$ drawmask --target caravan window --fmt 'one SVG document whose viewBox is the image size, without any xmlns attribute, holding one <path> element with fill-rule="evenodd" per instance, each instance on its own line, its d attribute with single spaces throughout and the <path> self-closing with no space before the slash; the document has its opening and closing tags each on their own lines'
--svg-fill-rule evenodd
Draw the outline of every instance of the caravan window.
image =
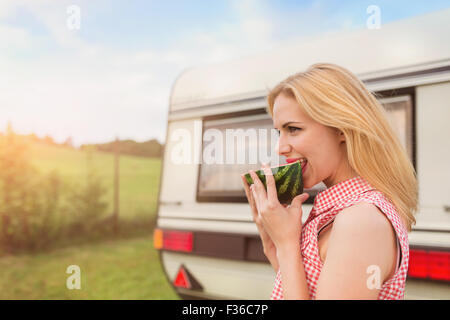
<svg viewBox="0 0 450 320">
<path fill-rule="evenodd" d="M 272 120 L 267 113 L 220 119 L 203 120 L 202 160 L 200 165 L 197 195 L 197 200 L 201 202 L 247 202 L 240 175 L 251 169 L 259 170 L 262 162 L 268 162 L 273 166 L 285 163 L 285 159 L 276 153 L 276 145 L 278 141 L 278 135 L 273 126 Z M 312 202 L 315 194 L 325 186 L 321 183 L 313 188 L 304 190 L 310 193 L 310 197 L 307 202 Z"/>
<path fill-rule="evenodd" d="M 266 148 L 269 155 L 271 150 L 271 139 L 273 127 L 271 117 L 266 113 L 254 115 L 212 120 L 204 120 L 203 127 L 202 159 L 200 167 L 197 198 L 201 201 L 246 201 L 240 175 L 246 172 L 250 169 L 259 169 L 261 160 L 258 154 L 258 149 L 262 147 Z M 274 156 L 272 151 L 272 156 L 269 160 L 270 162 L 279 161 L 279 156 Z"/>
<path fill-rule="evenodd" d="M 380 99 L 380 101 L 387 112 L 388 118 L 392 127 L 397 135 L 401 143 L 412 161 L 413 161 L 413 126 L 412 103 L 410 95 L 404 95 L 395 97 Z"/>
</svg>

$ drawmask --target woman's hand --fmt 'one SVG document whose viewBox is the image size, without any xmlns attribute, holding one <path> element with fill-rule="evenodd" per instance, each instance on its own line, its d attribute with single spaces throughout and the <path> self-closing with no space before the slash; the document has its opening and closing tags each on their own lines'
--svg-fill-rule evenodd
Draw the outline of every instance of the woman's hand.
<svg viewBox="0 0 450 320">
<path fill-rule="evenodd" d="M 264 253 L 268 259 L 276 273 L 278 270 L 279 266 L 276 252 L 276 248 L 274 243 L 268 234 L 264 229 L 261 218 L 258 213 L 254 199 L 251 192 L 250 187 L 247 182 L 244 175 L 241 175 L 242 180 L 247 198 L 251 209 L 253 221 L 254 221 L 256 225 L 261 238 L 263 247 Z"/>
<path fill-rule="evenodd" d="M 310 194 L 304 193 L 294 198 L 290 206 L 286 207 L 282 206 L 277 197 L 277 193 L 275 181 L 271 170 L 266 164 L 263 168 L 266 177 L 267 193 L 264 186 L 254 171 L 249 171 L 254 183 L 250 188 L 252 196 L 255 201 L 258 217 L 261 221 L 263 227 L 275 245 L 277 250 L 294 245 L 299 245 L 302 226 L 302 203 L 306 201 Z"/>
</svg>

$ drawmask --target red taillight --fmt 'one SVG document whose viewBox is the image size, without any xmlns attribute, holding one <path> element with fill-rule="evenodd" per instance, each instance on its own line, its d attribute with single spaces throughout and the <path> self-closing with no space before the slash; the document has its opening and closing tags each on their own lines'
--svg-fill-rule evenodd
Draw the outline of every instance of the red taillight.
<svg viewBox="0 0 450 320">
<path fill-rule="evenodd" d="M 408 276 L 410 277 L 428 279 L 441 280 L 450 281 L 450 252 L 442 251 L 411 250 L 410 249 L 410 254 Z"/>
<path fill-rule="evenodd" d="M 193 248 L 193 232 L 177 231 L 172 231 L 156 229 L 154 233 L 154 245 L 156 249 L 160 249 L 167 250 L 187 252 L 192 252 Z"/>
</svg>

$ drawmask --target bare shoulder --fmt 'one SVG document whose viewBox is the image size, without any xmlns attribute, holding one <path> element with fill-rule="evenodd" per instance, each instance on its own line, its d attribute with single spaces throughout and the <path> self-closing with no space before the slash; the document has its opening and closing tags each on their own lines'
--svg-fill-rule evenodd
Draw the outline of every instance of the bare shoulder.
<svg viewBox="0 0 450 320">
<path fill-rule="evenodd" d="M 363 202 L 354 205 L 341 211 L 336 217 L 331 230 L 326 258 L 319 280 L 317 294 L 317 299 L 376 299 L 382 283 L 391 277 L 395 271 L 396 253 L 396 235 L 388 218 L 373 204 Z M 379 279 L 379 285 L 374 288 L 367 285 L 368 273 L 375 266 L 376 268 L 376 279 Z"/>
<path fill-rule="evenodd" d="M 361 259 L 368 262 L 373 261 L 380 265 L 384 278 L 388 278 L 395 269 L 396 251 L 396 235 L 391 223 L 384 213 L 375 205 L 367 202 L 366 202 L 361 202 L 341 211 L 336 217 L 333 228 L 334 238 L 344 240 L 342 243 L 352 243 L 353 250 L 361 255 Z"/>
<path fill-rule="evenodd" d="M 361 202 L 354 205 L 344 209 L 336 216 L 335 222 L 342 228 L 351 228 L 356 227 L 369 229 L 364 231 L 378 232 L 382 231 L 389 232 L 393 229 L 390 221 L 380 209 L 376 205 L 366 202 Z"/>
</svg>

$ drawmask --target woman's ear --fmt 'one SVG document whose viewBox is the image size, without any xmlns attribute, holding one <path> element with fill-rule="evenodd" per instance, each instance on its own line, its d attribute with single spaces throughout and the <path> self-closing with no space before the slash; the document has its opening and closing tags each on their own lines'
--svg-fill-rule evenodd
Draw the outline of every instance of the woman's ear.
<svg viewBox="0 0 450 320">
<path fill-rule="evenodd" d="M 345 136 L 343 132 L 339 130 L 339 137 L 338 135 L 339 139 L 339 142 L 344 143 L 346 142 Z"/>
</svg>

